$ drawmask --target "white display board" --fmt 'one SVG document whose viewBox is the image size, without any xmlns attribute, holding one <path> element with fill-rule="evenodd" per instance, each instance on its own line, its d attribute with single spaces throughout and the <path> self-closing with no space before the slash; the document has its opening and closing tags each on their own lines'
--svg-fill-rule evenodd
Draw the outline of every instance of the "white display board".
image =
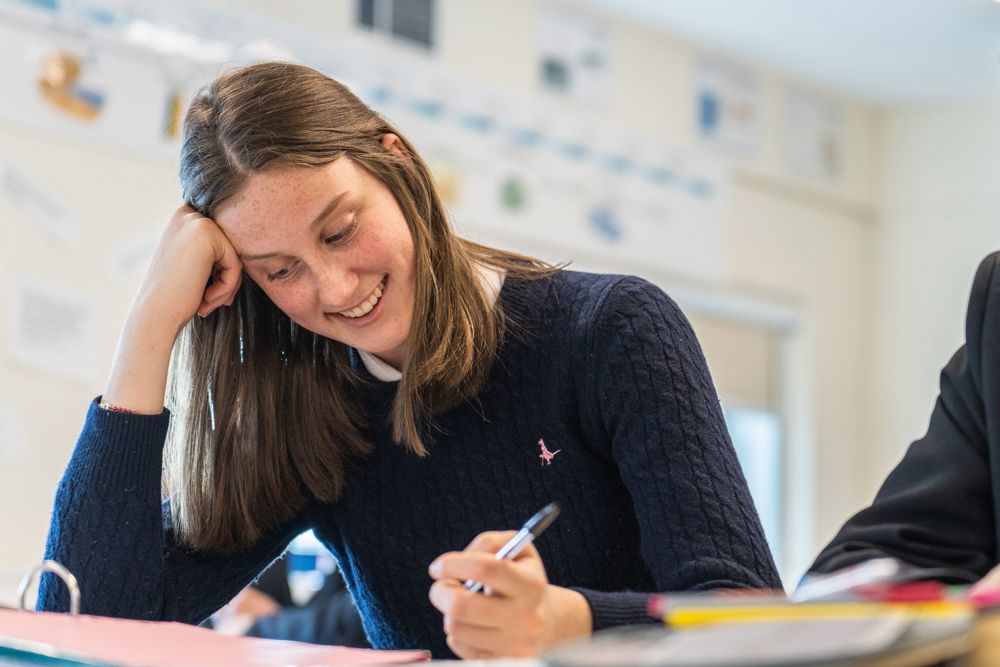
<svg viewBox="0 0 1000 667">
<path fill-rule="evenodd" d="M 495 232 L 564 249 L 568 260 L 578 254 L 626 260 L 631 264 L 714 283 L 726 280 L 725 207 L 728 176 L 721 162 L 705 155 L 638 138 L 606 125 L 589 124 L 574 118 L 562 118 L 539 101 L 497 102 L 502 106 L 481 112 L 478 122 L 469 118 L 471 105 L 455 101 L 498 98 L 488 92 L 441 81 L 434 85 L 401 87 L 385 81 L 362 86 L 359 92 L 410 138 L 431 165 L 457 223 L 465 230 Z M 407 80 L 433 78 L 431 70 L 417 74 L 408 71 Z"/>
</svg>

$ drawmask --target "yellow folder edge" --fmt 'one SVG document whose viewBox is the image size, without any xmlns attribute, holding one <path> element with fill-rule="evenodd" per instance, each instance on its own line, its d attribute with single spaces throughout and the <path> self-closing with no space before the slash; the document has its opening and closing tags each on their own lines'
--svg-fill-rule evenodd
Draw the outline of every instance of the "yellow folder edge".
<svg viewBox="0 0 1000 667">
<path fill-rule="evenodd" d="M 917 617 L 928 617 L 939 618 L 972 614 L 972 606 L 965 602 L 941 600 L 941 601 L 882 603 L 783 604 L 779 605 L 723 607 L 686 607 L 669 610 L 662 615 L 663 621 L 671 627 L 683 628 L 713 623 L 754 623 L 761 622 L 874 617 L 890 614 L 902 614 Z"/>
</svg>

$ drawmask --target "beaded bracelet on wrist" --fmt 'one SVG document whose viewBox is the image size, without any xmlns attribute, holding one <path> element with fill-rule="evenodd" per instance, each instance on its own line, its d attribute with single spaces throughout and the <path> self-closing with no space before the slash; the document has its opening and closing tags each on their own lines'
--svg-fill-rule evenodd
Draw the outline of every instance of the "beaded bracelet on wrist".
<svg viewBox="0 0 1000 667">
<path fill-rule="evenodd" d="M 104 402 L 100 402 L 98 407 L 104 410 L 111 412 L 134 415 L 140 414 L 139 412 L 134 410 Z"/>
</svg>

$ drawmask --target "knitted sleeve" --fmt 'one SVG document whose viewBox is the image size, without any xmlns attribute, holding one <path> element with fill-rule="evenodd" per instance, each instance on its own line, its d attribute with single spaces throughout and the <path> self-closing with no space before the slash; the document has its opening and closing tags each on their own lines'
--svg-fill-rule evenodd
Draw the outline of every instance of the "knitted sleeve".
<svg viewBox="0 0 1000 667">
<path fill-rule="evenodd" d="M 624 277 L 609 287 L 591 311 L 585 347 L 585 369 L 581 400 L 588 432 L 611 456 L 632 499 L 641 538 L 641 557 L 654 577 L 658 591 L 688 591 L 727 587 L 779 588 L 781 584 L 745 481 L 725 426 L 719 402 L 701 350 L 689 324 L 674 302 L 657 287 L 639 278 Z M 650 592 L 602 591 L 578 589 L 589 600 L 595 629 L 649 621 L 647 605 Z"/>
<path fill-rule="evenodd" d="M 170 413 L 153 416 L 122 414 L 100 409 L 95 400 L 91 405 L 80 437 L 57 491 L 44 557 L 57 560 L 74 573 L 81 589 L 81 613 L 148 620 L 199 622 L 224 604 L 282 552 L 290 538 L 308 527 L 299 517 L 242 553 L 223 556 L 195 553 L 175 545 L 166 504 L 161 503 L 162 455 Z M 69 596 L 57 578 L 46 573 L 40 584 L 38 610 L 66 611 Z"/>
</svg>

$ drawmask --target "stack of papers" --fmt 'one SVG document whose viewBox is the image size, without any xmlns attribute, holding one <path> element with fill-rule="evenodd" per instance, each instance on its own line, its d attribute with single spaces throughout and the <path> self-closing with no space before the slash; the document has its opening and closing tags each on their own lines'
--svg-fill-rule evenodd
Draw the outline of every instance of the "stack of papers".
<svg viewBox="0 0 1000 667">
<path fill-rule="evenodd" d="M 549 667 L 608 667 L 628 664 L 650 667 L 746 667 L 862 665 L 868 667 L 903 667 L 936 664 L 968 653 L 972 648 L 971 617 L 958 615 L 949 619 L 919 620 L 900 613 L 877 617 L 791 620 L 713 624 L 682 630 L 652 627 L 599 633 L 590 640 L 558 648 L 546 657 Z"/>
<path fill-rule="evenodd" d="M 786 665 L 856 665 L 897 667 L 934 664 L 968 654 L 974 646 L 973 627 L 977 608 L 963 596 L 954 597 L 939 585 L 932 587 L 880 590 L 878 599 L 826 599 L 814 602 L 794 602 L 780 594 L 761 592 L 717 592 L 653 596 L 650 612 L 664 621 L 664 626 L 615 630 L 595 635 L 592 639 L 556 649 L 548 657 L 548 664 L 557 667 L 608 667 L 626 664 L 662 667 L 681 665 L 692 667 L 752 667 Z"/>
</svg>

